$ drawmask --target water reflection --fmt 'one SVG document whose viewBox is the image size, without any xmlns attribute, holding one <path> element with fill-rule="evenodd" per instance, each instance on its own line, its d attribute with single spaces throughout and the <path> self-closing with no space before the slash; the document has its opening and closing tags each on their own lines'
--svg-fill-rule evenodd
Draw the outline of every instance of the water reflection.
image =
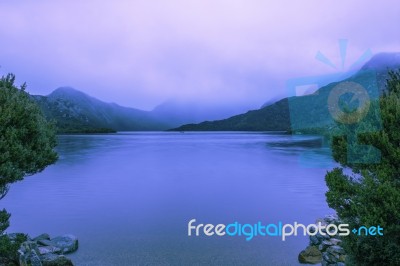
<svg viewBox="0 0 400 266">
<path fill-rule="evenodd" d="M 241 238 L 187 238 L 187 222 L 195 217 L 199 222 L 226 223 L 237 221 L 244 223 L 281 221 L 311 223 L 315 218 L 330 212 L 325 202 L 325 167 L 309 168 L 303 167 L 321 157 L 325 162 L 330 162 L 329 151 L 318 147 L 316 138 L 263 133 L 157 133 L 142 132 L 105 135 L 68 135 L 59 137 L 60 161 L 40 173 L 12 186 L 11 191 L 2 202 L 12 214 L 10 230 L 27 232 L 32 235 L 47 232 L 53 235 L 70 232 L 80 236 L 80 250 L 71 256 L 77 265 L 122 265 L 143 264 L 158 265 L 201 264 L 296 265 L 298 252 L 305 246 L 308 240 L 304 237 L 292 238 L 285 242 L 271 238 L 258 238 L 248 242 Z"/>
</svg>

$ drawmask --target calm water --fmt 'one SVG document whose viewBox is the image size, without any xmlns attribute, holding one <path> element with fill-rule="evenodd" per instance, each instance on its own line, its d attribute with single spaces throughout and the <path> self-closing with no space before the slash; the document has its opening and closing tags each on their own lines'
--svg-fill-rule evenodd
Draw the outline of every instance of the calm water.
<svg viewBox="0 0 400 266">
<path fill-rule="evenodd" d="M 12 214 L 10 232 L 25 232 L 33 236 L 45 232 L 53 236 L 71 232 L 79 237 L 80 249 L 69 257 L 78 265 L 297 265 L 297 254 L 307 245 L 308 239 L 304 237 L 293 237 L 284 242 L 275 237 L 257 237 L 248 242 L 242 237 L 187 237 L 187 222 L 194 218 L 200 223 L 230 223 L 235 221 L 250 223 L 294 222 L 313 223 L 316 218 L 332 212 L 327 206 L 324 194 L 326 190 L 324 176 L 331 161 L 329 150 L 319 147 L 319 141 L 312 137 L 298 137 L 261 133 L 126 133 L 111 135 L 82 135 L 60 136 L 58 149 L 60 157 L 59 161 L 42 172 L 13 185 L 9 193 L 0 203 Z"/>
</svg>

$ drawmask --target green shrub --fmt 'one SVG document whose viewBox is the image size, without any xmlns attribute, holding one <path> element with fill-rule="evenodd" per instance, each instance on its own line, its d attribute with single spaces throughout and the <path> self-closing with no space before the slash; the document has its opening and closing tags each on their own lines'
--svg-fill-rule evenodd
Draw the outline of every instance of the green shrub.
<svg viewBox="0 0 400 266">
<path fill-rule="evenodd" d="M 337 211 L 340 218 L 346 223 L 350 224 L 351 228 L 357 228 L 361 226 L 375 226 L 380 225 L 384 230 L 384 236 L 357 236 L 352 234 L 343 238 L 344 249 L 349 253 L 349 264 L 362 265 L 400 265 L 400 130 L 400 72 L 389 72 L 390 78 L 387 82 L 387 89 L 379 99 L 380 112 L 383 129 L 372 133 L 359 135 L 359 141 L 363 144 L 372 145 L 381 151 L 381 157 L 379 163 L 373 163 L 355 164 L 347 161 L 347 152 L 348 144 L 345 137 L 339 137 L 333 141 L 332 146 L 334 159 L 342 165 L 327 173 L 326 180 L 329 189 L 326 194 L 328 205 Z M 353 173 L 349 175 L 343 168 L 351 169 Z"/>
</svg>

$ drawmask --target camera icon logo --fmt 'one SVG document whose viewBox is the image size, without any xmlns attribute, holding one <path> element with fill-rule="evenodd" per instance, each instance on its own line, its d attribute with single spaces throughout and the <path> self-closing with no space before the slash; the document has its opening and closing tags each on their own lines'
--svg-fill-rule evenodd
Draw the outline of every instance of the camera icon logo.
<svg viewBox="0 0 400 266">
<path fill-rule="evenodd" d="M 323 146 L 328 147 L 335 137 L 345 137 L 347 144 L 347 163 L 379 163 L 381 152 L 373 146 L 359 142 L 359 136 L 379 131 L 382 127 L 379 104 L 379 88 L 375 71 L 367 68 L 351 72 L 339 72 L 329 75 L 302 77 L 287 80 L 287 88 L 289 95 L 288 101 L 292 134 L 310 134 L 323 135 Z M 345 61 L 347 40 L 340 40 L 339 44 L 343 67 Z M 316 59 L 336 69 L 335 65 L 320 52 L 318 51 Z M 359 65 L 367 60 L 372 55 L 368 49 L 354 65 Z M 309 158 L 311 153 L 319 151 L 306 150 L 300 157 L 300 161 L 305 167 L 309 167 L 302 158 Z M 322 160 L 320 164 L 313 164 L 313 166 L 325 168 L 331 166 L 331 160 Z M 313 87 L 315 92 L 302 94 L 298 91 Z M 336 80 L 326 85 L 321 81 Z M 313 156 L 317 161 L 320 156 Z M 343 78 L 346 74 L 347 78 Z"/>
<path fill-rule="evenodd" d="M 333 88 L 332 89 L 329 95 L 328 100 L 329 111 L 333 119 L 338 122 L 344 124 L 352 124 L 360 122 L 364 118 L 368 112 L 370 107 L 370 100 L 369 95 L 365 88 L 358 83 L 350 81 L 346 81 L 340 83 Z M 358 101 L 359 103 L 358 107 L 350 113 L 344 112 L 341 108 L 339 103 L 342 96 L 348 93 L 352 94 L 351 102 L 355 102 Z"/>
</svg>

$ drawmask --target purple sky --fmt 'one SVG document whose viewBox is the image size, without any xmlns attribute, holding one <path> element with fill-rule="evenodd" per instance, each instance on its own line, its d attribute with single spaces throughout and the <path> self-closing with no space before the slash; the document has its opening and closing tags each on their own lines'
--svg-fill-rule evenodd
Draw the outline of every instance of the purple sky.
<svg viewBox="0 0 400 266">
<path fill-rule="evenodd" d="M 333 73 L 337 71 L 315 59 L 316 52 L 321 50 L 334 64 L 341 65 L 338 39 L 349 39 L 345 70 L 368 48 L 374 53 L 386 51 L 400 51 L 399 31 L 400 19 L 400 4 L 399 0 L 379 1 L 335 1 L 331 0 L 299 1 L 206 0 L 158 1 L 8 1 L 0 1 L 0 66 L 0 74 L 11 72 L 15 73 L 19 82 L 27 81 L 28 91 L 34 94 L 48 94 L 59 86 L 70 86 L 106 101 L 149 110 L 159 103 L 171 98 L 192 99 L 214 103 L 259 105 L 271 98 L 286 93 L 285 83 L 287 79 Z"/>
</svg>

